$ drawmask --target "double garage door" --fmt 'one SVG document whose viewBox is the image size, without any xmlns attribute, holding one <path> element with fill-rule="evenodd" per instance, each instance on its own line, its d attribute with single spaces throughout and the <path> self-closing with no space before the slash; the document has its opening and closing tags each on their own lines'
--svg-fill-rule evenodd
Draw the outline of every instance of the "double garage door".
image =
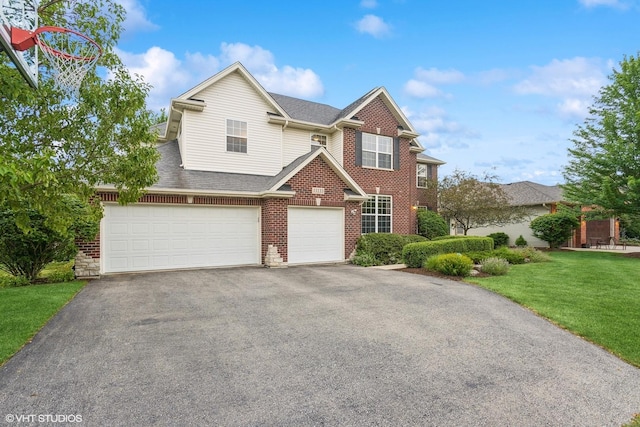
<svg viewBox="0 0 640 427">
<path fill-rule="evenodd" d="M 106 205 L 102 234 L 103 272 L 108 273 L 242 265 L 257 265 L 261 263 L 261 239 L 260 209 L 256 207 L 227 207 L 136 204 L 127 206 Z M 288 211 L 288 262 L 292 264 L 344 261 L 344 210 L 340 208 L 308 208 L 290 207 Z"/>
<path fill-rule="evenodd" d="M 106 205 L 103 232 L 103 268 L 105 273 L 241 265 L 260 264 L 260 209 L 255 207 L 168 206 L 138 204 L 125 206 L 115 205 Z"/>
</svg>

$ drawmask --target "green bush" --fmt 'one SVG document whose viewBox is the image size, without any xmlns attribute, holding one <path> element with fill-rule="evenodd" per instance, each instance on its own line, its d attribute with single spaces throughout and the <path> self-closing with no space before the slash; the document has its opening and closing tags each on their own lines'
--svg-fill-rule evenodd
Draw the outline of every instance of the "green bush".
<svg viewBox="0 0 640 427">
<path fill-rule="evenodd" d="M 463 253 L 473 251 L 487 251 L 493 249 L 493 240 L 487 237 L 467 236 L 468 237 L 428 241 L 408 244 L 404 248 L 402 252 L 402 257 L 407 266 L 413 268 L 418 268 L 422 266 L 426 259 L 434 255 L 453 253 Z"/>
<path fill-rule="evenodd" d="M 492 257 L 493 251 L 494 250 L 486 250 L 484 251 L 474 251 L 464 252 L 464 255 L 468 256 L 475 264 L 479 264 L 485 259 Z"/>
<path fill-rule="evenodd" d="M 449 228 L 445 220 L 435 212 L 423 209 L 417 211 L 418 230 L 418 234 L 427 238 L 432 239 L 439 236 L 449 235 Z"/>
<path fill-rule="evenodd" d="M 402 259 L 402 251 L 404 246 L 408 243 L 422 242 L 427 240 L 425 237 L 416 235 L 404 235 L 388 233 L 371 233 L 360 236 L 357 243 L 356 255 L 353 260 L 354 264 L 363 266 L 382 265 L 387 265 L 400 263 Z"/>
<path fill-rule="evenodd" d="M 516 238 L 515 245 L 518 247 L 525 247 L 529 244 L 528 243 L 521 234 L 517 239 Z"/>
<path fill-rule="evenodd" d="M 551 261 L 551 257 L 545 252 L 540 251 L 532 247 L 526 247 L 514 249 L 515 252 L 519 253 L 523 256 L 526 261 L 534 263 L 543 262 L 547 262 Z"/>
<path fill-rule="evenodd" d="M 482 261 L 481 271 L 488 274 L 493 275 L 506 275 L 509 270 L 509 262 L 502 258 L 490 257 Z"/>
<path fill-rule="evenodd" d="M 424 263 L 423 267 L 429 270 L 436 271 L 449 276 L 459 276 L 463 277 L 468 276 L 473 268 L 473 261 L 467 256 L 457 253 L 450 253 L 448 254 L 435 255 L 428 258 Z"/>
<path fill-rule="evenodd" d="M 506 247 L 501 247 L 492 251 L 492 257 L 495 257 L 505 259 L 510 264 L 525 264 L 525 256 L 521 253 L 517 251 L 510 249 Z"/>
<path fill-rule="evenodd" d="M 501 232 L 497 232 L 495 233 L 490 234 L 486 237 L 491 237 L 494 241 L 494 248 L 498 248 L 504 246 L 508 246 L 509 244 L 509 236 L 505 233 Z"/>
<path fill-rule="evenodd" d="M 570 239 L 574 229 L 578 227 L 580 223 L 578 219 L 572 214 L 562 213 L 557 213 L 541 215 L 530 222 L 530 227 L 533 231 L 534 236 L 549 243 L 549 248 L 556 248 Z"/>
<path fill-rule="evenodd" d="M 30 285 L 32 283 L 28 279 L 22 276 L 16 276 L 4 275 L 0 277 L 0 288 L 17 287 Z"/>
</svg>

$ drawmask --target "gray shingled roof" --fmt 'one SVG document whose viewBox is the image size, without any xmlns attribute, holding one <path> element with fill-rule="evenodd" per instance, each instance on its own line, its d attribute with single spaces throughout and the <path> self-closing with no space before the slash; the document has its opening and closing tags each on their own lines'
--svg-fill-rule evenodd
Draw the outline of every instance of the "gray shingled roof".
<svg viewBox="0 0 640 427">
<path fill-rule="evenodd" d="M 328 105 L 304 100 L 274 93 L 269 93 L 274 99 L 287 113 L 293 119 L 319 124 L 328 125 L 334 122 L 342 110 Z"/>
<path fill-rule="evenodd" d="M 545 203 L 557 203 L 564 200 L 562 190 L 558 185 L 552 186 L 548 186 L 527 181 L 522 181 L 508 184 L 503 184 L 502 187 L 506 194 L 510 197 L 512 205 L 517 206 L 524 206 L 537 205 Z"/>
<path fill-rule="evenodd" d="M 417 154 L 417 161 L 421 163 L 429 163 L 441 165 L 441 164 L 445 164 L 446 162 L 440 160 L 422 153 Z"/>
<path fill-rule="evenodd" d="M 380 88 L 375 88 L 370 91 L 343 109 L 336 108 L 328 105 L 291 97 L 274 93 L 269 93 L 273 98 L 287 113 L 292 118 L 298 120 L 325 125 L 329 125 L 340 119 L 348 117 L 359 106 L 375 91 Z"/>
<path fill-rule="evenodd" d="M 181 166 L 181 158 L 177 141 L 173 140 L 157 147 L 161 157 L 156 165 L 159 177 L 159 181 L 151 187 L 151 190 L 160 188 L 165 189 L 188 190 L 252 192 L 260 192 L 269 190 L 288 174 L 313 154 L 313 150 L 298 158 L 284 168 L 275 176 L 268 176 L 233 173 L 185 170 Z"/>
</svg>

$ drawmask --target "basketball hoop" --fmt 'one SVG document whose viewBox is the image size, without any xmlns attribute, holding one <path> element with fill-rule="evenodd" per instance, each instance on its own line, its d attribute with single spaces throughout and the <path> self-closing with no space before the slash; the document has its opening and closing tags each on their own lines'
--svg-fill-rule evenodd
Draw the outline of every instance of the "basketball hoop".
<svg viewBox="0 0 640 427">
<path fill-rule="evenodd" d="M 33 32 L 14 27 L 11 30 L 11 39 L 12 45 L 16 50 L 23 51 L 37 45 L 42 53 L 48 60 L 54 71 L 52 75 L 55 84 L 59 89 L 69 91 L 77 94 L 81 84 L 88 71 L 95 65 L 102 53 L 102 48 L 93 40 L 87 36 L 74 30 L 52 26 L 45 26 L 37 29 Z"/>
</svg>

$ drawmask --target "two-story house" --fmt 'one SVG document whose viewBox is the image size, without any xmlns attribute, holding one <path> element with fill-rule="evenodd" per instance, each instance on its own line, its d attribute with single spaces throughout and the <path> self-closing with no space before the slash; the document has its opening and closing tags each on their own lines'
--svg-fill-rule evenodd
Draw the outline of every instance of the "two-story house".
<svg viewBox="0 0 640 427">
<path fill-rule="evenodd" d="M 354 251 L 358 237 L 363 233 L 389 232 L 411 234 L 416 232 L 416 208 L 422 204 L 419 187 L 424 185 L 423 179 L 443 162 L 430 158 L 416 159 L 424 149 L 417 140 L 418 134 L 384 87 L 375 88 L 343 109 L 267 92 L 240 63 L 236 63 L 171 101 L 167 122 L 159 141 L 160 160 L 157 165 L 159 180 L 138 203 L 125 206 L 117 205 L 118 195 L 112 186 L 98 188 L 105 209 L 99 240 L 81 243 L 76 266 L 78 276 L 108 273 L 239 265 L 279 265 L 345 261 Z"/>
</svg>

